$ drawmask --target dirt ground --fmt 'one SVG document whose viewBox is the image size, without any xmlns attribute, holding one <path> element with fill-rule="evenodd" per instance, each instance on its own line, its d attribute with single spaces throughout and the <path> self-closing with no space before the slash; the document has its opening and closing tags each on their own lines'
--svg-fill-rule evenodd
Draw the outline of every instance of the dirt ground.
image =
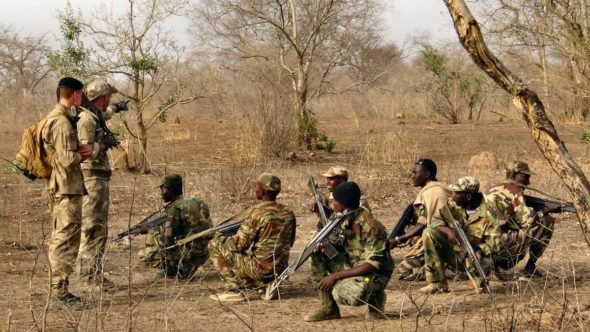
<svg viewBox="0 0 590 332">
<path fill-rule="evenodd" d="M 48 288 L 47 239 L 51 229 L 48 212 L 41 196 L 43 184 L 39 181 L 29 182 L 23 177 L 0 170 L 0 283 L 3 296 L 0 300 L 0 330 L 95 331 L 240 331 L 244 330 L 277 331 L 311 331 L 340 330 L 344 331 L 427 330 L 590 330 L 590 250 L 582 238 L 580 228 L 573 215 L 556 215 L 557 225 L 551 245 L 539 263 L 545 278 L 531 282 L 502 282 L 493 278 L 494 297 L 475 295 L 465 281 L 452 282 L 449 294 L 426 296 L 416 293 L 425 283 L 410 283 L 391 280 L 387 288 L 386 321 L 364 321 L 365 307 L 341 307 L 342 320 L 306 324 L 301 318 L 318 305 L 316 292 L 309 278 L 309 262 L 283 284 L 281 300 L 269 302 L 254 299 L 245 303 L 225 305 L 208 299 L 209 295 L 222 289 L 222 283 L 210 263 L 203 267 L 194 281 L 153 280 L 154 270 L 138 262 L 136 252 L 144 243 L 143 236 L 132 238 L 131 242 L 110 246 L 106 261 L 106 274 L 121 287 L 112 294 L 84 294 L 79 291 L 76 276 L 71 277 L 72 291 L 85 297 L 87 308 L 81 311 L 45 310 Z M 463 175 L 476 175 L 485 188 L 503 179 L 503 163 L 517 158 L 527 160 L 537 174 L 532 180 L 533 186 L 567 200 L 567 195 L 559 180 L 537 150 L 525 127 L 519 122 L 448 125 L 422 121 L 360 118 L 350 118 L 334 124 L 331 119 L 321 119 L 319 126 L 338 142 L 333 154 L 299 152 L 294 161 L 281 160 L 253 166 L 236 164 L 236 119 L 201 116 L 192 118 L 183 117 L 180 125 L 164 124 L 156 128 L 150 137 L 150 162 L 154 171 L 149 175 L 139 175 L 115 171 L 111 184 L 110 234 L 116 234 L 162 205 L 155 187 L 160 176 L 166 172 L 178 172 L 184 175 L 186 194 L 199 196 L 209 204 L 215 224 L 253 202 L 249 181 L 262 171 L 272 171 L 283 179 L 284 189 L 279 199 L 296 210 L 298 238 L 291 254 L 293 259 L 313 234 L 316 219 L 304 209 L 311 198 L 306 189 L 306 179 L 311 174 L 321 181 L 320 174 L 333 164 L 343 164 L 350 169 L 352 179 L 359 182 L 376 216 L 390 229 L 406 204 L 418 193 L 406 176 L 416 157 L 430 157 L 438 163 L 440 180 L 451 181 Z M 590 168 L 587 149 L 577 141 L 584 131 L 584 125 L 562 124 L 557 127 L 570 152 L 586 171 Z M 16 152 L 23 128 L 2 122 L 0 126 L 0 156 L 11 158 Z M 469 167 L 470 157 L 484 151 L 492 152 L 496 160 Z M 393 253 L 397 264 L 405 250 L 396 249 Z"/>
</svg>

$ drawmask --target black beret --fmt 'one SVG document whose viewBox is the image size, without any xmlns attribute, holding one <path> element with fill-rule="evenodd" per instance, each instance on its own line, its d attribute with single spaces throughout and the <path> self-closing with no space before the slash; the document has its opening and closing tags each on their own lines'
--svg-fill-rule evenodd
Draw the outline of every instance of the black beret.
<svg viewBox="0 0 590 332">
<path fill-rule="evenodd" d="M 344 182 L 335 187 L 333 191 L 333 195 L 334 199 L 343 205 L 347 208 L 356 209 L 360 206 L 361 191 L 358 185 L 354 182 Z"/>
<path fill-rule="evenodd" d="M 58 84 L 58 88 L 70 88 L 74 90 L 82 90 L 83 88 L 83 83 L 78 80 L 74 78 L 70 77 L 65 77 L 61 79 L 60 80 Z"/>
</svg>

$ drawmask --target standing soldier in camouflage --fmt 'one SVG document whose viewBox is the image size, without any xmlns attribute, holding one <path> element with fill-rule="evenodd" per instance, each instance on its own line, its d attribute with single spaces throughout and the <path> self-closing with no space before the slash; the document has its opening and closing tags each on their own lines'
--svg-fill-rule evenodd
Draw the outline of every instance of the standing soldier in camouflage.
<svg viewBox="0 0 590 332">
<path fill-rule="evenodd" d="M 109 186 L 111 172 L 107 150 L 116 144 L 114 136 L 107 136 L 108 130 L 104 124 L 110 118 L 112 113 L 122 111 L 121 106 L 109 106 L 112 94 L 117 93 L 116 89 L 104 81 L 95 81 L 87 85 L 85 95 L 94 106 L 92 109 L 82 108 L 77 126 L 78 136 L 81 143 L 90 145 L 92 149 L 92 156 L 81 164 L 82 171 L 84 178 L 84 183 L 88 193 L 83 199 L 82 206 L 82 216 L 81 237 L 79 253 L 79 263 L 80 267 L 79 274 L 82 286 L 88 290 L 99 289 L 103 291 L 109 291 L 115 289 L 115 283 L 103 277 L 103 264 L 106 241 L 108 234 Z"/>
<path fill-rule="evenodd" d="M 374 219 L 370 211 L 360 205 L 361 190 L 355 182 L 347 182 L 339 185 L 334 189 L 332 207 L 337 215 L 347 213 L 340 225 L 335 247 L 341 252 L 335 258 L 329 259 L 323 252 L 323 247 L 320 243 L 312 256 L 311 275 L 313 282 L 319 284 L 320 309 L 304 317 L 304 321 L 313 322 L 340 318 L 340 311 L 337 303 L 353 306 L 368 305 L 368 311 L 365 317 L 369 319 L 377 319 L 384 318 L 384 308 L 386 297 L 384 290 L 390 278 L 394 267 L 394 263 L 387 247 L 387 233 L 385 227 L 378 221 Z"/>
<path fill-rule="evenodd" d="M 75 124 L 78 109 L 82 99 L 82 83 L 74 78 L 67 77 L 60 79 L 57 90 L 58 103 L 48 115 L 48 119 L 42 131 L 42 137 L 45 149 L 48 155 L 53 156 L 52 171 L 47 184 L 47 190 L 49 197 L 49 205 L 52 215 L 52 223 L 53 227 L 49 247 L 48 259 L 49 259 L 52 298 L 52 303 L 81 304 L 80 298 L 70 293 L 68 289 L 69 283 L 69 276 L 75 267 L 80 239 L 82 197 L 85 191 L 80 163 L 92 155 L 92 148 L 88 145 L 79 143 Z"/>
<path fill-rule="evenodd" d="M 218 232 L 209 244 L 209 251 L 211 259 L 225 283 L 226 292 L 220 294 L 212 295 L 211 299 L 218 301 L 234 302 L 246 300 L 245 290 L 257 288 L 270 283 L 287 268 L 289 259 L 289 251 L 295 240 L 296 220 L 293 211 L 275 200 L 281 189 L 281 182 L 279 178 L 269 173 L 263 173 L 257 180 L 255 187 L 256 199 L 262 201 L 250 208 L 248 214 L 235 235 L 231 236 L 223 236 Z"/>
<path fill-rule="evenodd" d="M 457 219 L 461 224 L 482 266 L 487 274 L 491 270 L 492 259 L 499 249 L 501 241 L 501 233 L 497 214 L 488 205 L 482 193 L 479 192 L 479 182 L 475 177 L 461 177 L 455 184 L 448 186 L 453 195 L 432 219 L 430 225 L 423 232 L 422 239 L 424 244 L 425 272 L 428 285 L 420 289 L 421 293 L 431 294 L 449 291 L 445 273 L 447 266 L 457 267 L 465 270 L 477 294 L 485 291 L 482 278 L 477 273 L 471 259 L 466 255 L 465 248 L 461 247 L 460 241 L 452 222 Z"/>
<path fill-rule="evenodd" d="M 174 244 L 176 240 L 208 229 L 212 227 L 208 205 L 196 197 L 184 197 L 182 177 L 178 174 L 170 174 L 163 177 L 160 187 L 162 200 L 169 204 L 165 209 L 167 216 L 166 223 L 161 227 L 151 230 L 146 224 L 141 231 L 142 234 L 148 233 L 148 246 L 139 253 L 139 258 L 157 268 L 162 269 L 156 275 L 157 279 L 163 277 L 185 279 L 190 280 L 199 267 L 207 261 L 208 257 L 207 245 L 210 238 L 201 238 L 190 243 L 168 250 L 163 249 Z"/>
<path fill-rule="evenodd" d="M 500 279 L 505 280 L 505 275 L 500 269 L 509 269 L 513 267 L 529 253 L 529 258 L 522 272 L 523 278 L 535 278 L 542 277 L 536 266 L 537 260 L 541 257 L 548 245 L 553 233 L 554 225 L 554 219 L 548 214 L 559 211 L 559 207 L 554 210 L 548 209 L 535 213 L 532 208 L 526 207 L 524 199 L 524 188 L 530 184 L 530 177 L 534 174 L 530 169 L 527 163 L 520 161 L 514 161 L 507 166 L 506 173 L 506 180 L 501 184 L 489 190 L 487 194 L 489 201 L 494 202 L 502 218 L 502 244 L 495 262 L 496 273 Z"/>
<path fill-rule="evenodd" d="M 323 198 L 323 204 L 325 209 L 326 215 L 328 218 L 332 215 L 333 211 L 331 207 L 331 204 L 333 200 L 333 191 L 339 184 L 347 182 L 349 178 L 349 174 L 347 169 L 343 167 L 339 166 L 331 166 L 326 173 L 322 174 L 325 179 L 326 186 L 327 192 Z M 361 195 L 361 205 L 370 211 L 370 208 L 367 199 Z M 310 209 L 310 212 L 318 213 L 316 203 L 314 202 L 309 205 Z M 321 229 L 321 224 L 322 223 L 318 224 L 318 228 Z"/>
<path fill-rule="evenodd" d="M 389 248 L 393 249 L 397 246 L 402 243 L 410 242 L 412 246 L 402 262 L 398 265 L 397 276 L 401 280 L 421 281 L 425 279 L 424 270 L 424 249 L 422 239 L 422 233 L 425 228 L 429 227 L 433 217 L 447 201 L 452 193 L 444 182 L 440 182 L 436 179 L 437 171 L 437 167 L 433 160 L 427 159 L 420 159 L 415 162 L 411 175 L 414 187 L 422 187 L 413 204 L 415 212 L 418 218 L 416 226 L 408 229 L 406 233 L 389 240 Z"/>
</svg>

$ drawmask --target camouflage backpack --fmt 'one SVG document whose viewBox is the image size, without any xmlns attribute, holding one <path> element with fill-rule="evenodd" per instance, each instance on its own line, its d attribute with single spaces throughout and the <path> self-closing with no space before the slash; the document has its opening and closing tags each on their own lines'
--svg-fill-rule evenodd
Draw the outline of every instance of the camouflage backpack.
<svg viewBox="0 0 590 332">
<path fill-rule="evenodd" d="M 15 163 L 21 170 L 25 176 L 32 180 L 39 178 L 49 178 L 52 170 L 53 155 L 49 155 L 45 150 L 42 135 L 42 131 L 46 123 L 50 117 L 45 117 L 24 130 L 21 143 L 21 147 L 15 158 Z"/>
</svg>

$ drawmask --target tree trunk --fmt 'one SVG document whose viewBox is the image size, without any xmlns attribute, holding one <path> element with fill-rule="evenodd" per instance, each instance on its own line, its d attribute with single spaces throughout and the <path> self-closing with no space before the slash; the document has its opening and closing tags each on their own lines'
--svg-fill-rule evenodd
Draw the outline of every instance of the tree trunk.
<svg viewBox="0 0 590 332">
<path fill-rule="evenodd" d="M 553 124 L 548 118 L 543 105 L 535 92 L 527 87 L 524 82 L 505 67 L 487 47 L 484 41 L 478 24 L 472 15 L 464 0 L 443 0 L 448 8 L 461 43 L 471 56 L 474 62 L 491 78 L 495 81 L 514 98 L 513 100 L 531 131 L 532 136 L 541 151 L 553 169 L 560 177 L 572 198 L 586 243 L 590 246 L 590 184 L 580 168 L 571 157 L 564 144 L 559 137 Z"/>
</svg>

